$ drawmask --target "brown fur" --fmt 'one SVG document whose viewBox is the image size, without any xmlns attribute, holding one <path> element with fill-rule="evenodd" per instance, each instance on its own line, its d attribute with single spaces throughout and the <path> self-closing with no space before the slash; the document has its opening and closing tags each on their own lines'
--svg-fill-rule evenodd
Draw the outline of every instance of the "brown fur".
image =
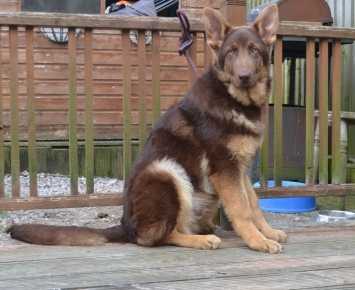
<svg viewBox="0 0 355 290">
<path fill-rule="evenodd" d="M 80 228 L 58 228 L 36 225 L 13 226 L 9 231 L 14 238 L 34 243 L 55 244 L 83 244 L 102 243 L 108 241 L 126 241 L 145 246 L 153 246 L 166 244 L 203 249 L 214 249 L 219 247 L 221 240 L 213 235 L 200 235 L 213 232 L 213 218 L 221 202 L 235 230 L 252 249 L 273 253 L 281 252 L 281 245 L 277 242 L 285 242 L 286 236 L 283 232 L 272 229 L 265 220 L 257 204 L 257 197 L 251 185 L 246 173 L 251 161 L 261 144 L 267 116 L 267 101 L 270 90 L 269 63 L 270 46 L 275 39 L 278 20 L 277 8 L 273 5 L 266 8 L 251 26 L 232 28 L 219 13 L 211 9 L 205 9 L 206 32 L 209 45 L 214 56 L 213 63 L 210 69 L 198 79 L 182 101 L 169 109 L 152 130 L 142 154 L 137 161 L 125 185 L 125 201 L 122 225 L 110 230 L 92 230 Z"/>
</svg>

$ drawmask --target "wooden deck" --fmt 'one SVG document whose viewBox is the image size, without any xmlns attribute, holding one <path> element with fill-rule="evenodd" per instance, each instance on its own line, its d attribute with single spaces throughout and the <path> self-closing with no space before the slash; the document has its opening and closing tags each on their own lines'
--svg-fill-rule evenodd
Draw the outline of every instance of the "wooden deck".
<svg viewBox="0 0 355 290">
<path fill-rule="evenodd" d="M 340 228 L 323 228 L 298 230 L 290 233 L 290 239 L 282 254 L 272 255 L 255 252 L 247 249 L 239 239 L 234 238 L 230 233 L 223 232 L 224 240 L 222 249 L 207 251 L 178 248 L 174 247 L 144 248 L 129 244 L 120 245 L 112 244 L 100 247 L 50 247 L 26 245 L 23 244 L 0 248 L 0 289 L 24 289 L 28 290 L 51 289 L 111 290 L 118 289 L 238 289 L 246 290 L 295 289 L 329 290 L 355 289 L 355 226 Z"/>
</svg>

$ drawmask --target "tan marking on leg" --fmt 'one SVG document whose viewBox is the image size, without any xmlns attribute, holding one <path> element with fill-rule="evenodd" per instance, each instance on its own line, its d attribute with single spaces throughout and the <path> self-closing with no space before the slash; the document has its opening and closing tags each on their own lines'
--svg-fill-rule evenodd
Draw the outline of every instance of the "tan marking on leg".
<svg viewBox="0 0 355 290">
<path fill-rule="evenodd" d="M 243 185 L 243 175 L 237 176 L 232 176 L 225 174 L 215 174 L 210 177 L 211 181 L 220 197 L 227 215 L 234 229 L 242 238 L 251 249 L 271 253 L 279 253 L 282 249 L 281 245 L 274 241 L 266 238 L 257 228 L 253 222 L 253 217 L 246 190 Z"/>
<path fill-rule="evenodd" d="M 258 198 L 251 184 L 249 177 L 246 175 L 244 175 L 244 185 L 248 194 L 248 196 L 252 212 L 253 218 L 253 220 L 257 228 L 268 238 L 278 242 L 286 242 L 287 240 L 287 236 L 283 231 L 274 229 L 267 223 L 261 210 L 258 203 Z"/>
<path fill-rule="evenodd" d="M 175 229 L 170 235 L 167 240 L 166 243 L 170 245 L 174 245 L 176 246 L 192 248 L 208 250 L 206 249 L 216 249 L 220 247 L 221 241 L 217 236 L 213 235 L 201 235 L 183 234 L 178 231 Z"/>
</svg>

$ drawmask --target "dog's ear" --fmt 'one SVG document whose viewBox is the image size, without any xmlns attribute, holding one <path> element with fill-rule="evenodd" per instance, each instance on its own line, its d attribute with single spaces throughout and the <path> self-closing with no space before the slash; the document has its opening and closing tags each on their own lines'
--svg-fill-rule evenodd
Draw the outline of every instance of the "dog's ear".
<svg viewBox="0 0 355 290">
<path fill-rule="evenodd" d="M 208 7 L 204 9 L 204 21 L 207 40 L 208 45 L 215 51 L 219 49 L 221 47 L 223 40 L 225 36 L 231 28 L 231 27 L 227 22 L 220 12 L 216 11 L 215 9 L 209 8 Z"/>
<path fill-rule="evenodd" d="M 279 25 L 279 16 L 278 9 L 277 5 L 270 5 L 266 7 L 265 7 L 258 16 L 253 24 L 254 29 L 255 29 L 265 44 L 269 46 L 273 44 L 276 40 L 276 35 Z"/>
</svg>

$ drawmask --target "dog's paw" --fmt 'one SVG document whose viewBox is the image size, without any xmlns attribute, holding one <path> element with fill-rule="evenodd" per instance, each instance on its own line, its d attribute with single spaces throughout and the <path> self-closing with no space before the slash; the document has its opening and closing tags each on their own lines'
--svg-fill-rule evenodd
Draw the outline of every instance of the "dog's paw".
<svg viewBox="0 0 355 290">
<path fill-rule="evenodd" d="M 287 242 L 287 238 L 288 238 L 286 233 L 285 232 L 280 230 L 273 229 L 266 232 L 263 232 L 263 233 L 267 238 L 275 241 L 280 243 L 284 243 Z"/>
<path fill-rule="evenodd" d="M 210 249 L 215 249 L 219 248 L 221 243 L 221 239 L 218 237 L 214 235 L 203 235 L 205 236 L 201 236 L 199 247 L 201 249 L 207 250 Z"/>
<path fill-rule="evenodd" d="M 282 252 L 282 245 L 277 242 L 273 240 L 269 239 L 261 239 L 263 240 L 259 240 L 256 242 L 252 242 L 247 245 L 252 249 L 263 252 L 272 254 L 276 254 Z"/>
</svg>

